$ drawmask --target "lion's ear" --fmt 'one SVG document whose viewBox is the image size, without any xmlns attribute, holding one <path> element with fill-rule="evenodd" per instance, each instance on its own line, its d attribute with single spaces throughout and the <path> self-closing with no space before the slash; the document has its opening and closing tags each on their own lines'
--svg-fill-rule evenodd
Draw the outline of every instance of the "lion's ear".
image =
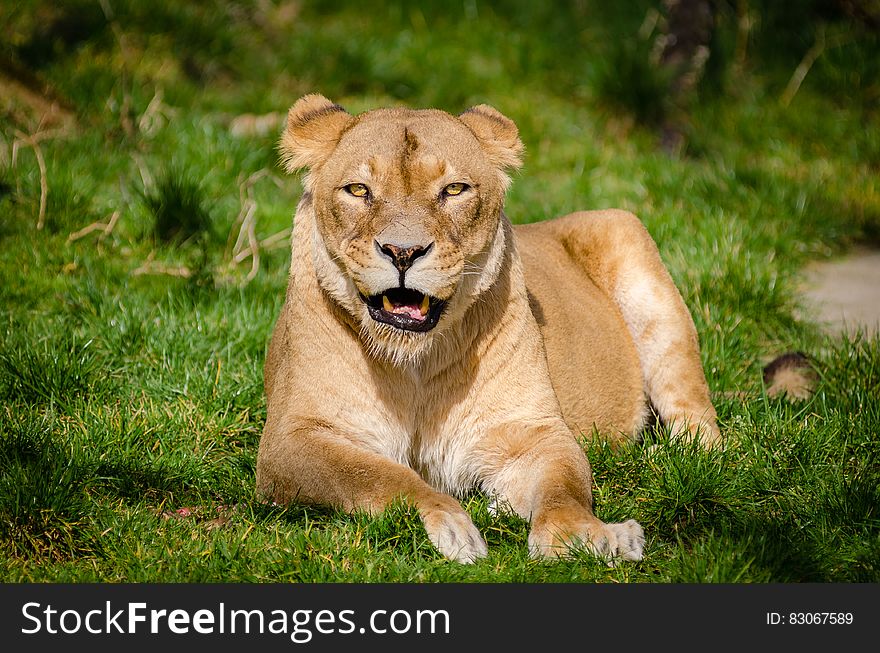
<svg viewBox="0 0 880 653">
<path fill-rule="evenodd" d="M 481 104 L 465 110 L 459 117 L 472 131 L 480 142 L 490 162 L 502 169 L 518 169 L 522 163 L 521 157 L 524 147 L 519 137 L 518 130 L 514 122 L 489 105 Z"/>
<path fill-rule="evenodd" d="M 334 150 L 344 129 L 353 118 L 339 105 L 332 102 L 320 94 L 310 94 L 299 99 L 288 112 L 287 124 L 279 142 L 279 146 L 282 162 L 289 173 L 304 167 L 311 168 L 323 162 Z"/>
</svg>

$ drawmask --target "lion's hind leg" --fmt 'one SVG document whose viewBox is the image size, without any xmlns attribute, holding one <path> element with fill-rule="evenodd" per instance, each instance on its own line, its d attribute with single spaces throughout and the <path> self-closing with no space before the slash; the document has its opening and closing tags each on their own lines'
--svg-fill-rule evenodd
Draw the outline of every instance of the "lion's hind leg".
<svg viewBox="0 0 880 653">
<path fill-rule="evenodd" d="M 697 335 L 691 315 L 662 260 L 655 243 L 639 219 L 627 211 L 609 210 L 571 214 L 559 220 L 559 235 L 569 254 L 581 264 L 599 288 L 609 296 L 619 308 L 636 347 L 648 396 L 663 423 L 675 434 L 695 435 L 705 447 L 719 442 L 720 435 L 701 362 Z"/>
</svg>

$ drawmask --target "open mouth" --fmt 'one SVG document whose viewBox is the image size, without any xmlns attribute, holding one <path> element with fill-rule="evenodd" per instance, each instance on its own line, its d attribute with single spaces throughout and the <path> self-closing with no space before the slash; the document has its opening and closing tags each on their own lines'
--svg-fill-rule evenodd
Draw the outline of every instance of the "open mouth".
<svg viewBox="0 0 880 653">
<path fill-rule="evenodd" d="M 441 315 L 446 301 L 439 300 L 412 289 L 398 287 L 386 290 L 383 294 L 373 295 L 369 297 L 361 296 L 367 305 L 370 316 L 378 322 L 384 323 L 406 331 L 425 332 L 435 327 Z"/>
</svg>

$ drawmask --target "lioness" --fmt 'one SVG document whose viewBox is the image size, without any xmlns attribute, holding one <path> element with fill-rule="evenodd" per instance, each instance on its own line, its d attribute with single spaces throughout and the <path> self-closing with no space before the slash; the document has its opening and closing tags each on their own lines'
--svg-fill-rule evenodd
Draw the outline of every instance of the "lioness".
<svg viewBox="0 0 880 653">
<path fill-rule="evenodd" d="M 256 489 L 266 499 L 280 503 L 296 501 L 378 513 L 399 497 L 417 507 L 430 540 L 444 556 L 470 563 L 487 554 L 485 541 L 454 496 L 477 488 L 530 522 L 529 549 L 534 557 L 562 554 L 582 545 L 609 559 L 641 560 L 644 543 L 643 528 L 635 521 L 605 524 L 592 511 L 590 466 L 574 434 L 597 429 L 610 438 L 635 438 L 645 424 L 649 402 L 671 430 L 712 444 L 720 437 L 701 364 L 694 324 L 647 231 L 635 216 L 622 211 L 585 212 L 515 229 L 501 210 L 511 170 L 519 166 L 523 147 L 513 122 L 488 105 L 475 106 L 457 117 L 438 110 L 380 109 L 353 116 L 321 95 L 307 95 L 293 105 L 279 146 L 288 170 L 309 169 L 294 223 L 289 287 L 268 351 L 265 373 L 268 413 L 257 460 Z"/>
</svg>

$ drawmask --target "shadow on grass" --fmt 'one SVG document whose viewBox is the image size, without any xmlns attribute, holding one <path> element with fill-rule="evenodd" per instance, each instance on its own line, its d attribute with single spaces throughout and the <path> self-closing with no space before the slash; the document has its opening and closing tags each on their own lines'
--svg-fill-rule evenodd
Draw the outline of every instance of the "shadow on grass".
<svg viewBox="0 0 880 653">
<path fill-rule="evenodd" d="M 170 495 L 177 497 L 178 501 L 198 500 L 196 486 L 201 484 L 195 481 L 187 474 L 185 469 L 175 469 L 169 465 L 158 464 L 151 462 L 142 462 L 119 457 L 101 461 L 94 470 L 95 481 L 106 494 L 126 500 L 160 501 Z"/>
<path fill-rule="evenodd" d="M 685 546 L 679 559 L 679 568 L 682 574 L 681 582 L 820 582 L 830 580 L 826 550 L 791 518 L 777 520 L 756 516 L 736 523 L 728 523 L 704 537 Z"/>
<path fill-rule="evenodd" d="M 840 478 L 819 498 L 802 497 L 799 505 L 781 505 L 778 515 L 737 514 L 731 511 L 710 522 L 712 526 L 690 533 L 677 529 L 678 551 L 670 566 L 670 581 L 677 582 L 876 582 L 880 579 L 880 520 L 877 516 L 880 494 L 876 475 L 857 474 L 853 479 Z"/>
<path fill-rule="evenodd" d="M 61 560 L 92 553 L 96 550 L 96 534 L 89 518 L 93 507 L 89 494 L 89 474 L 78 452 L 66 450 L 56 436 L 54 417 L 31 414 L 17 423 L 0 423 L 0 494 L 0 548 L 11 557 L 30 557 L 36 555 L 43 559 Z"/>
</svg>

